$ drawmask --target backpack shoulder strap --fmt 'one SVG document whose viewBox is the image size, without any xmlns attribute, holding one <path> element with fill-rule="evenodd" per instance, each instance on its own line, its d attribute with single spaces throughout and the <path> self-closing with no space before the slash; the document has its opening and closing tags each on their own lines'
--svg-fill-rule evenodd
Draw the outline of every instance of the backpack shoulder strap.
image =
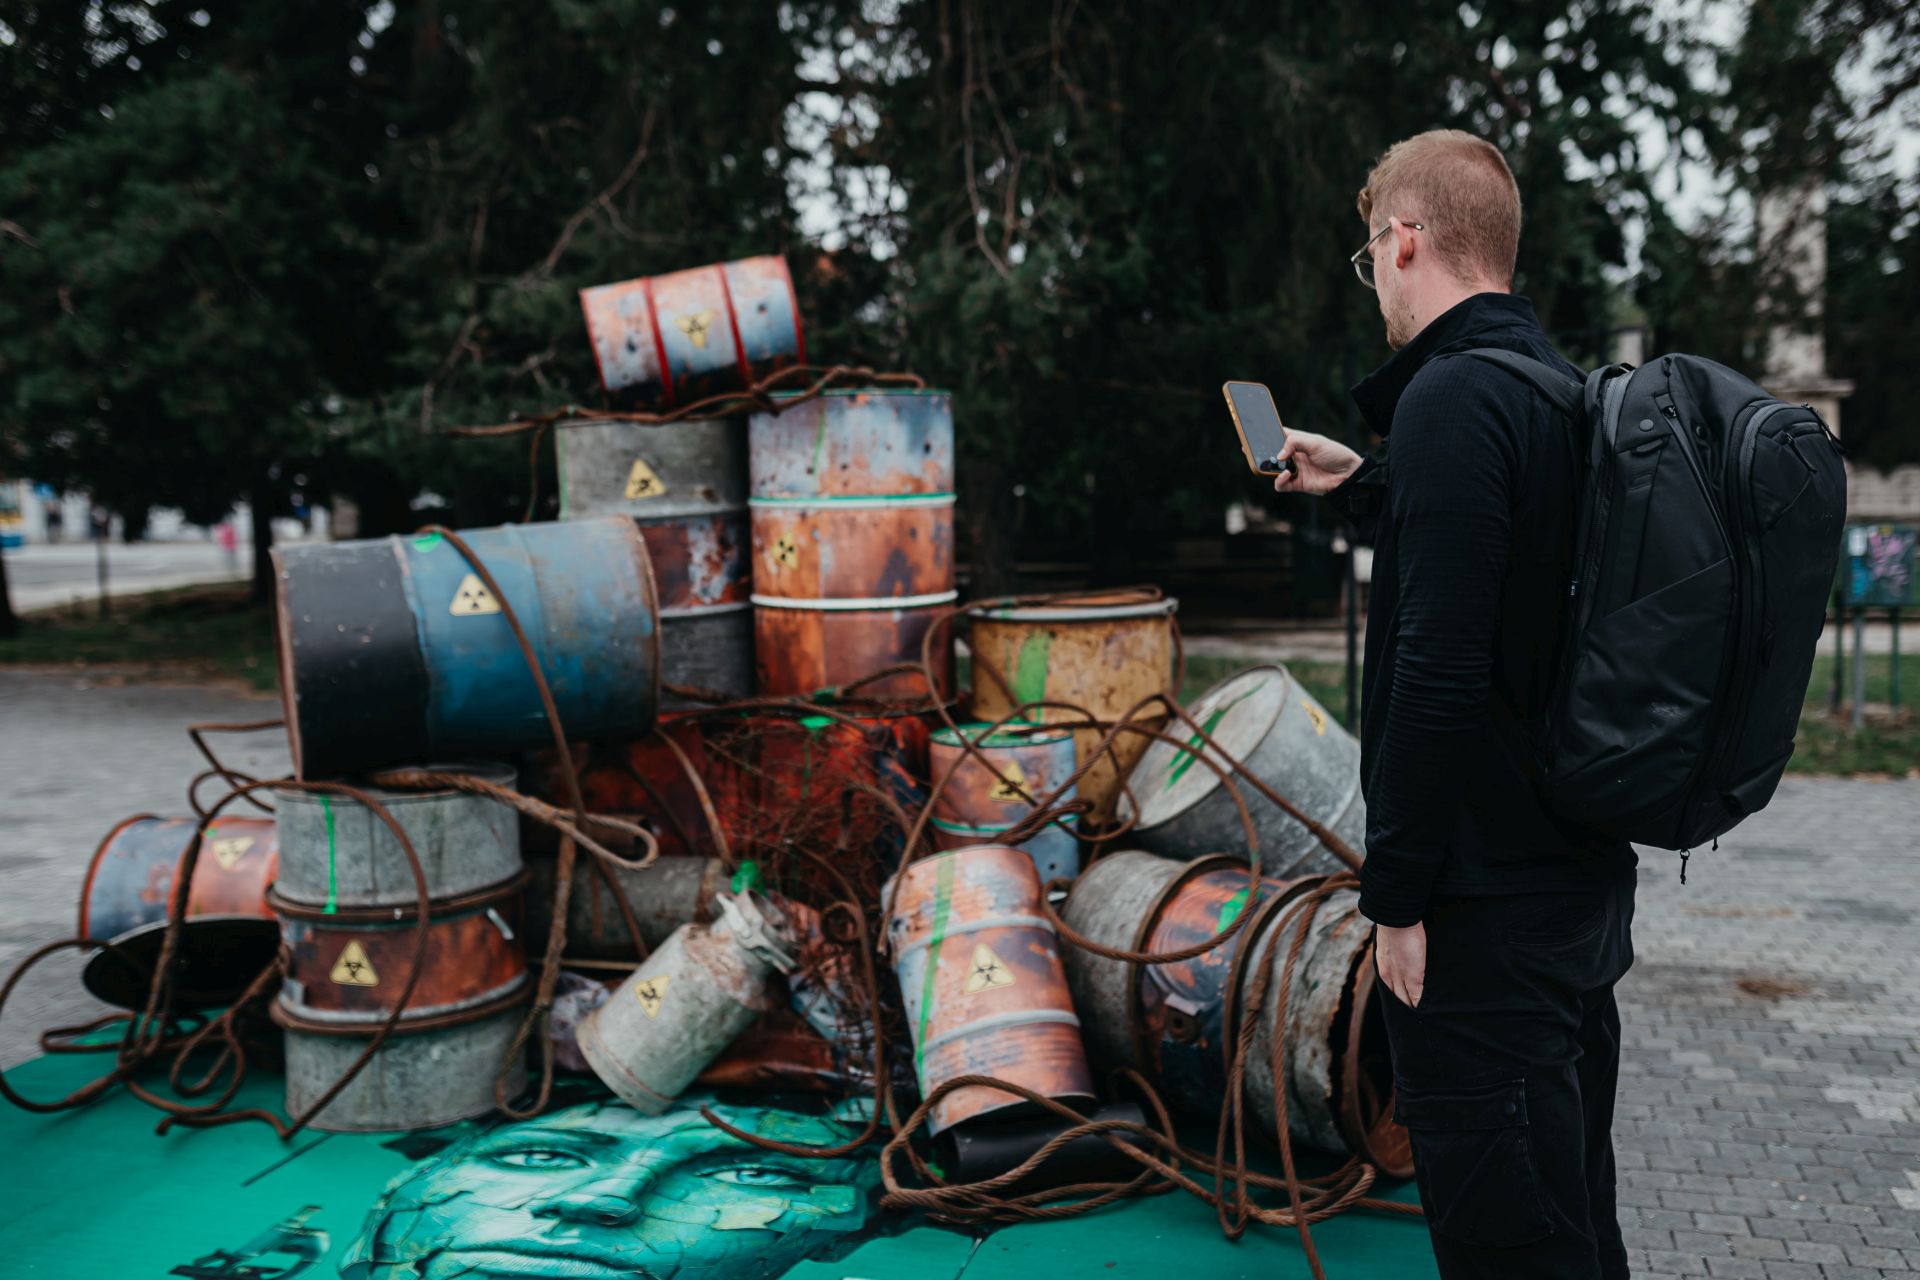
<svg viewBox="0 0 1920 1280">
<path fill-rule="evenodd" d="M 1581 412 L 1583 388 L 1582 382 L 1533 358 L 1509 350 L 1494 348 L 1479 348 L 1462 354 L 1468 357 L 1501 366 L 1533 386 L 1570 417 Z"/>
</svg>

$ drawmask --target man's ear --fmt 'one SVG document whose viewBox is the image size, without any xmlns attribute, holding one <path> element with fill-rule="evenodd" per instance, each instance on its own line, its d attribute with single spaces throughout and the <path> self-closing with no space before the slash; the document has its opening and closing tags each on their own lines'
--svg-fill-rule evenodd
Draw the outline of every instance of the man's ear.
<svg viewBox="0 0 1920 1280">
<path fill-rule="evenodd" d="M 1399 270 L 1405 270 L 1414 257 L 1416 239 L 1414 230 L 1396 216 L 1389 219 L 1393 229 L 1395 266 Z"/>
</svg>

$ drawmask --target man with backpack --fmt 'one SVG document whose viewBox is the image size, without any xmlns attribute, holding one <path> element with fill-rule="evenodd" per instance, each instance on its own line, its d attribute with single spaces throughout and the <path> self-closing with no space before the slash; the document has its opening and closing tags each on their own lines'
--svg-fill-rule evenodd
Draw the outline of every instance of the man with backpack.
<svg viewBox="0 0 1920 1280">
<path fill-rule="evenodd" d="M 1374 922 L 1400 1119 L 1408 1128 L 1436 1259 L 1443 1277 L 1627 1277 L 1617 1213 L 1611 1127 L 1621 1035 L 1613 988 L 1630 966 L 1637 841 L 1680 850 L 1718 835 L 1767 801 L 1785 763 L 1823 614 L 1844 499 L 1836 446 L 1809 410 L 1780 405 L 1737 374 L 1693 357 L 1669 356 L 1635 373 L 1616 365 L 1589 378 L 1554 352 L 1526 299 L 1510 294 L 1522 221 L 1518 188 L 1502 155 L 1485 140 L 1454 130 L 1423 133 L 1387 150 L 1358 197 L 1369 240 L 1352 261 L 1377 296 L 1394 356 L 1352 391 L 1371 427 L 1388 442 L 1385 463 L 1312 433 L 1290 431 L 1277 491 L 1329 494 L 1376 547 L 1363 687 L 1362 783 L 1369 810 L 1360 910 Z"/>
</svg>

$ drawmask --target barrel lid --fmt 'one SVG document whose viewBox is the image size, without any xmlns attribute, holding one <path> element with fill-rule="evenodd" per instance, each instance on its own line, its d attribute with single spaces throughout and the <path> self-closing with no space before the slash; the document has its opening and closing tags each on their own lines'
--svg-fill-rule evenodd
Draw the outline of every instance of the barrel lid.
<svg viewBox="0 0 1920 1280">
<path fill-rule="evenodd" d="M 255 915 L 217 914 L 184 918 L 174 961 L 172 999 L 180 1010 L 216 1008 L 231 1004 L 273 962 L 280 946 L 280 927 L 275 920 Z M 160 919 L 118 935 L 89 958 L 82 972 L 82 983 L 91 994 L 106 1003 L 133 1010 L 144 1007 L 169 923 Z"/>
<path fill-rule="evenodd" d="M 1056 743 L 1072 737 L 1071 730 L 1046 728 L 1034 722 L 1015 720 L 996 728 L 992 722 L 974 721 L 952 728 L 934 730 L 929 739 L 935 744 L 957 747 L 962 745 L 962 736 L 979 747 L 1015 747 Z"/>
<path fill-rule="evenodd" d="M 1056 622 L 1101 621 L 1140 617 L 1170 616 L 1177 611 L 1177 599 L 1141 591 L 1115 591 L 1111 592 L 1092 592 L 1062 597 L 1052 601 L 987 608 L 979 615 L 990 619 L 1025 622 Z"/>
<path fill-rule="evenodd" d="M 500 762 L 465 761 L 386 766 L 370 772 L 374 774 L 417 770 L 430 773 L 469 776 L 484 782 L 509 789 L 517 789 L 519 774 L 514 766 Z M 429 800 L 441 800 L 453 795 L 470 794 L 453 787 L 442 787 L 429 790 L 384 788 L 371 784 L 361 775 L 345 780 L 357 789 L 375 797 L 385 806 Z M 276 802 L 319 804 L 324 800 L 352 805 L 358 803 L 349 795 L 275 788 Z"/>
<path fill-rule="evenodd" d="M 984 826 L 954 822 L 938 817 L 929 819 L 935 828 L 957 835 L 976 835 L 981 837 L 977 843 L 1002 847 L 1014 847 L 997 838 L 1017 824 L 1012 823 Z M 1078 815 L 1066 814 L 1049 824 L 1072 830 L 1078 827 Z"/>
<path fill-rule="evenodd" d="M 1230 768 L 1220 752 L 1244 763 L 1272 729 L 1290 693 L 1292 678 L 1283 667 L 1267 664 L 1240 672 L 1215 685 L 1187 712 L 1219 748 L 1205 750 L 1206 757 L 1224 769 Z M 1139 804 L 1137 826 L 1142 829 L 1157 827 L 1185 812 L 1220 786 L 1219 775 L 1200 761 L 1200 737 L 1183 724 L 1170 724 L 1166 732 L 1184 742 L 1181 746 L 1155 739 L 1136 763 L 1119 804 L 1119 815 L 1123 820 L 1134 816 L 1134 804 Z"/>
</svg>

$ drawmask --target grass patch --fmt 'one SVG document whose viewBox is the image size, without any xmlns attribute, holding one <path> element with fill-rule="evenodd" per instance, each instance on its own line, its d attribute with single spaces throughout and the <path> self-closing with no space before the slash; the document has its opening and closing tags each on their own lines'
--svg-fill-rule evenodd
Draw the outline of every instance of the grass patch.
<svg viewBox="0 0 1920 1280">
<path fill-rule="evenodd" d="M 101 618 L 94 602 L 23 615 L 18 636 L 0 642 L 0 664 L 52 664 L 75 667 L 106 666 L 131 669 L 143 675 L 236 679 L 262 691 L 277 687 L 271 608 L 250 604 L 245 584 L 191 587 L 113 599 L 109 616 Z"/>
</svg>

